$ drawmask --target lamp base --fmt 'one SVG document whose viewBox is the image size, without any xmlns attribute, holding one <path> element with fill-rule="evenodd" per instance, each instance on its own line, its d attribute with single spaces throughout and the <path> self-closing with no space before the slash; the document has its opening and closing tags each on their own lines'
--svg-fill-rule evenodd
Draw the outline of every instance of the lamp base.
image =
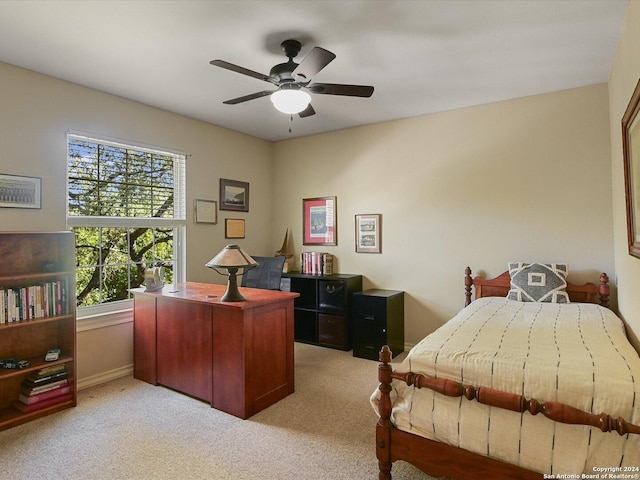
<svg viewBox="0 0 640 480">
<path fill-rule="evenodd" d="M 240 293 L 237 289 L 233 291 L 228 288 L 227 289 L 225 293 L 220 299 L 221 301 L 226 302 L 238 302 L 245 301 L 245 299 Z"/>
<path fill-rule="evenodd" d="M 240 293 L 237 286 L 237 280 L 236 275 L 239 268 L 233 267 L 228 267 L 228 282 L 227 289 L 225 293 L 220 300 L 224 302 L 238 302 L 245 301 L 245 299 Z"/>
</svg>

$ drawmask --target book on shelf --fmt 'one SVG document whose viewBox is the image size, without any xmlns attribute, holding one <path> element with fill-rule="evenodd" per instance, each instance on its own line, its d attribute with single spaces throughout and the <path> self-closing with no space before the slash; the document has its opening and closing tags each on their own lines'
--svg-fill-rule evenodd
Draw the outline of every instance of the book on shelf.
<svg viewBox="0 0 640 480">
<path fill-rule="evenodd" d="M 61 386 L 65 386 L 69 383 L 67 378 L 60 380 L 56 381 L 42 385 L 36 387 L 23 384 L 21 389 L 21 393 L 28 395 L 32 395 L 46 392 L 52 390 Z"/>
<path fill-rule="evenodd" d="M 63 370 L 52 373 L 39 376 L 37 373 L 31 374 L 23 381 L 23 385 L 33 386 L 37 386 L 54 382 L 60 380 L 68 378 L 68 373 L 65 368 Z"/>
<path fill-rule="evenodd" d="M 56 374 L 60 372 L 66 371 L 66 364 L 55 364 L 57 365 L 52 365 L 44 367 L 41 369 L 31 374 L 34 378 L 40 378 L 51 375 Z"/>
<path fill-rule="evenodd" d="M 72 388 L 68 385 L 62 385 L 53 389 L 44 392 L 27 395 L 21 392 L 19 395 L 19 401 L 24 404 L 29 405 L 53 398 L 70 393 Z"/>
<path fill-rule="evenodd" d="M 24 413 L 27 413 L 39 410 L 72 400 L 73 398 L 73 393 L 68 393 L 62 395 L 51 398 L 28 405 L 25 404 L 19 401 L 14 401 L 14 407 Z"/>
<path fill-rule="evenodd" d="M 301 273 L 313 275 L 332 275 L 334 272 L 334 255 L 324 252 L 317 252 L 313 251 L 311 252 L 305 252 L 301 253 Z"/>
</svg>

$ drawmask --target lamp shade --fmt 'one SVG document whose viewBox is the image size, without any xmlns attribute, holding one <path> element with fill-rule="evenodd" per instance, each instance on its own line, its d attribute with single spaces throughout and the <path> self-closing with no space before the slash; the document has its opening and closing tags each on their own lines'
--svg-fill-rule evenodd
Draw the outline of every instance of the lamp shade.
<svg viewBox="0 0 640 480">
<path fill-rule="evenodd" d="M 240 293 L 237 286 L 237 280 L 236 276 L 239 268 L 252 268 L 259 264 L 249 255 L 241 249 L 237 244 L 228 245 L 214 257 L 204 265 L 215 270 L 220 274 L 224 274 L 228 276 L 227 290 L 221 298 L 221 301 L 236 302 L 244 301 L 245 299 Z M 226 269 L 225 273 L 217 269 Z"/>
<path fill-rule="evenodd" d="M 238 245 L 229 244 L 207 263 L 206 266 L 210 268 L 220 268 L 235 267 L 239 268 L 248 267 L 255 267 L 258 263 L 253 258 L 241 249 Z"/>
<path fill-rule="evenodd" d="M 306 109 L 310 102 L 311 98 L 309 94 L 299 89 L 281 89 L 271 94 L 270 98 L 275 108 L 284 113 L 289 114 L 294 114 L 299 113 Z"/>
</svg>

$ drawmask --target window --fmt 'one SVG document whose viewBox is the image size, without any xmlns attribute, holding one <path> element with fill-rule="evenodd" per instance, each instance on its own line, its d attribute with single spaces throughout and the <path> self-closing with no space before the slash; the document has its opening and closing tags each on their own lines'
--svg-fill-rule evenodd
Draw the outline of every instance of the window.
<svg viewBox="0 0 640 480">
<path fill-rule="evenodd" d="M 129 289 L 144 285 L 144 269 L 149 266 L 161 264 L 165 265 L 165 282 L 184 281 L 185 191 L 184 185 L 185 169 L 185 155 L 88 137 L 71 133 L 67 135 L 68 153 L 67 224 L 76 234 L 76 250 L 77 306 L 84 307 L 105 304 L 131 299 Z"/>
</svg>

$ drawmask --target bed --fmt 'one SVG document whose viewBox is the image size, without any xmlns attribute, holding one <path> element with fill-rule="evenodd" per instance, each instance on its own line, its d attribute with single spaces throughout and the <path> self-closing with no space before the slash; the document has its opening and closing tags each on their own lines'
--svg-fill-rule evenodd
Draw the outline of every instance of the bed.
<svg viewBox="0 0 640 480">
<path fill-rule="evenodd" d="M 517 269 L 510 269 L 494 279 L 473 278 L 468 267 L 465 272 L 465 308 L 447 323 L 417 344 L 394 370 L 391 365 L 391 353 L 385 345 L 380 354 L 379 385 L 370 400 L 379 417 L 376 427 L 376 448 L 380 480 L 391 479 L 392 464 L 397 460 L 409 462 L 431 476 L 455 479 L 640 478 L 640 358 L 627 339 L 622 322 L 608 309 L 609 289 L 607 274 L 601 274 L 599 284 L 576 285 L 566 281 L 553 301 L 521 301 L 514 286 Z M 473 288 L 476 300 L 471 301 Z"/>
</svg>

